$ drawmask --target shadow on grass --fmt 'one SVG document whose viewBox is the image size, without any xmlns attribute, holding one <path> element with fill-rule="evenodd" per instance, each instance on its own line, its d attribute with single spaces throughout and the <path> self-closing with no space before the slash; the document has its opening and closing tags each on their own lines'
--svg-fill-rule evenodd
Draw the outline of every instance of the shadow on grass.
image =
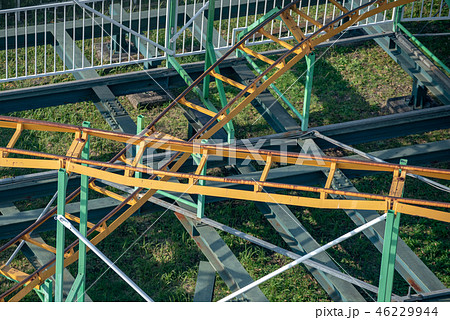
<svg viewBox="0 0 450 320">
<path fill-rule="evenodd" d="M 318 126 L 342 122 L 374 116 L 378 107 L 371 106 L 369 102 L 344 78 L 339 70 L 325 58 L 319 58 L 321 53 L 317 53 L 313 79 L 310 114 L 310 126 Z M 300 77 L 301 84 L 292 101 L 294 105 L 303 105 L 304 87 L 304 83 L 306 75 L 306 63 L 304 59 L 291 70 L 295 78 Z"/>
</svg>

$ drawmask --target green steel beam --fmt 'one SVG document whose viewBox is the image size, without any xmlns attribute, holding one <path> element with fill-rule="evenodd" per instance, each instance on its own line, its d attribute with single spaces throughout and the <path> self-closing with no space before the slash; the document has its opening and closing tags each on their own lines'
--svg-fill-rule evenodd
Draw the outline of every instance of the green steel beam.
<svg viewBox="0 0 450 320">
<path fill-rule="evenodd" d="M 199 194 L 198 193 L 197 208 L 196 206 L 197 212 L 197 217 L 201 219 L 202 218 L 204 218 L 204 214 L 205 208 L 206 199 L 205 195 Z M 192 154 L 193 158 L 196 164 L 199 165 L 202 156 L 199 154 Z M 206 162 L 202 169 L 200 174 L 202 175 L 206 175 L 207 162 Z M 205 181 L 203 180 L 199 180 L 197 184 L 205 186 Z M 203 143 L 207 142 L 207 140 L 202 140 L 201 143 Z"/>
<path fill-rule="evenodd" d="M 385 228 L 385 234 L 383 243 L 382 258 L 380 270 L 380 275 L 378 297 L 378 302 L 390 302 L 392 293 L 396 259 L 397 251 L 397 245 L 399 237 L 400 213 L 393 210 L 388 210 Z M 407 165 L 407 160 L 401 158 L 400 163 L 402 165 Z M 403 189 L 401 193 L 403 196 Z"/>
<path fill-rule="evenodd" d="M 74 298 L 77 297 L 77 302 L 84 302 L 84 288 L 85 279 L 85 275 L 83 274 L 78 273 L 78 274 L 67 296 L 65 301 L 68 302 L 73 302 Z M 83 300 L 80 300 L 80 295 L 82 295 L 83 296 Z"/>
<path fill-rule="evenodd" d="M 382 258 L 380 272 L 379 288 L 378 297 L 378 302 L 390 302 L 391 300 L 394 273 L 395 269 L 395 262 L 398 238 L 399 225 L 400 221 L 400 213 L 396 213 L 392 210 L 389 210 L 387 214 L 386 224 L 385 229 L 385 233 L 383 245 Z"/>
<path fill-rule="evenodd" d="M 142 115 L 138 115 L 137 118 L 137 129 L 136 134 L 138 134 L 138 135 L 145 129 L 144 120 L 144 116 Z M 135 172 L 135 177 L 138 178 L 142 178 L 142 172 Z M 136 213 L 138 215 L 140 214 L 141 210 L 141 208 L 139 208 Z M 136 154 L 137 154 L 139 150 L 139 146 L 136 146 Z M 138 163 L 141 164 L 143 164 L 142 158 L 141 158 Z M 134 189 L 138 189 L 137 187 Z"/>
<path fill-rule="evenodd" d="M 305 86 L 305 90 L 302 115 L 302 120 L 301 131 L 307 131 L 308 127 L 311 96 L 313 79 L 315 59 L 315 52 L 311 52 L 309 55 L 305 55 L 305 59 L 307 63 L 307 68 Z"/>
<path fill-rule="evenodd" d="M 53 298 L 53 280 L 49 279 L 47 279 L 41 286 L 41 292 L 43 296 L 43 302 L 51 302 Z"/>
<path fill-rule="evenodd" d="M 216 273 L 214 269 L 208 261 L 200 261 L 198 270 L 197 279 L 193 301 L 196 302 L 211 302 L 213 297 L 214 288 L 216 276 Z"/>
<path fill-rule="evenodd" d="M 215 1 L 210 0 L 208 7 L 207 30 L 205 48 L 206 53 L 205 56 L 205 71 L 212 65 L 216 62 L 216 55 L 213 43 L 214 37 L 214 23 Z M 226 106 L 228 102 L 227 101 L 223 84 L 220 79 L 215 78 L 215 81 L 219 96 L 220 101 L 222 108 Z M 232 143 L 234 139 L 235 132 L 232 120 L 224 126 L 224 130 L 227 132 L 228 138 L 228 143 Z M 203 98 L 206 99 L 209 97 L 209 93 L 210 75 L 207 75 L 203 81 Z M 215 68 L 215 72 L 220 73 L 219 65 Z M 227 109 L 227 114 L 229 111 Z"/>
<path fill-rule="evenodd" d="M 394 8 L 393 28 L 392 30 L 395 32 L 398 32 L 398 25 L 400 22 L 404 6 L 403 4 L 402 6 L 401 6 Z"/>
<path fill-rule="evenodd" d="M 81 175 L 80 204 L 80 217 L 79 230 L 82 235 L 85 236 L 87 235 L 88 209 L 89 178 L 89 177 L 85 175 Z M 77 284 L 78 278 L 80 282 L 77 292 L 77 302 L 85 302 L 85 293 L 86 271 L 86 245 L 80 241 L 79 246 L 78 274 L 72 288 Z M 88 137 L 87 141 L 82 151 L 81 155 L 81 159 L 89 160 L 90 137 Z M 82 126 L 88 128 L 90 127 L 90 122 L 84 120 Z M 68 299 L 69 302 L 73 300 Z"/>
<path fill-rule="evenodd" d="M 65 228 L 61 222 L 57 222 L 56 247 L 56 256 L 55 287 L 55 302 L 63 302 L 63 282 L 64 260 L 65 238 Z M 58 186 L 57 209 L 57 215 L 65 216 L 65 211 L 66 185 L 68 178 L 68 176 L 65 169 L 58 169 Z"/>
<path fill-rule="evenodd" d="M 212 45 L 212 38 L 210 43 L 209 39 L 206 45 L 206 57 L 209 62 L 207 64 L 205 58 L 205 70 L 207 69 L 206 67 L 208 64 L 208 68 L 216 62 L 216 56 L 213 44 Z M 226 106 L 228 102 L 226 96 L 224 88 L 223 83 L 220 79 L 215 78 L 215 81 L 219 96 L 222 108 Z M 235 130 L 232 120 L 225 124 L 224 129 L 227 133 L 228 137 L 228 143 L 233 143 L 235 136 Z M 204 84 L 203 90 L 209 92 L 209 82 Z M 215 72 L 220 74 L 219 66 L 215 67 Z M 225 111 L 228 115 L 229 110 Z M 211 39 L 212 37 L 212 31 L 211 33 Z M 208 77 L 208 82 L 209 80 L 209 75 Z"/>
<path fill-rule="evenodd" d="M 430 58 L 436 62 L 438 66 L 442 67 L 449 75 L 450 73 L 450 69 L 437 57 L 424 45 L 410 32 L 399 22 L 398 21 L 397 26 L 397 27 L 407 35 L 410 39 L 419 49 L 427 54 Z"/>
</svg>

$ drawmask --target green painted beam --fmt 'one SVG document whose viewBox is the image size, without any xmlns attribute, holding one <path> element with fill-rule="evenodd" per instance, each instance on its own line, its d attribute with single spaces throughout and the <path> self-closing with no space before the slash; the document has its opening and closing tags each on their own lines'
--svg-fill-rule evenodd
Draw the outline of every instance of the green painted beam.
<svg viewBox="0 0 450 320">
<path fill-rule="evenodd" d="M 396 255 L 400 218 L 400 213 L 396 213 L 392 210 L 389 210 L 387 215 L 383 245 L 381 266 L 380 270 L 380 274 L 378 298 L 378 302 L 390 302 L 391 298 L 395 266 Z"/>
<path fill-rule="evenodd" d="M 305 84 L 305 89 L 303 106 L 302 115 L 302 120 L 301 131 L 308 131 L 309 115 L 311 98 L 312 90 L 313 79 L 315 60 L 315 52 L 311 52 L 309 55 L 305 55 L 305 59 L 307 63 L 307 68 Z"/>
<path fill-rule="evenodd" d="M 79 230 L 82 235 L 85 236 L 87 235 L 88 209 L 89 180 L 89 177 L 85 175 L 81 175 L 80 202 L 80 217 Z M 86 245 L 80 241 L 79 246 L 78 274 L 75 281 L 73 286 L 75 286 L 78 278 L 80 280 L 79 287 L 77 291 L 77 302 L 85 302 L 86 274 Z M 81 159 L 89 160 L 90 136 L 88 139 L 82 151 L 81 155 Z M 84 120 L 82 126 L 88 128 L 90 127 L 90 122 Z M 84 166 L 88 166 L 85 163 Z M 69 301 L 73 301 L 70 298 Z"/>
<path fill-rule="evenodd" d="M 82 295 L 83 297 L 84 298 L 84 289 L 83 283 L 85 282 L 85 275 L 83 274 L 78 273 L 78 274 L 66 298 L 65 302 L 73 302 L 74 298 L 77 297 L 76 303 L 77 302 L 84 302 L 84 299 L 80 299 L 80 295 Z"/>
<path fill-rule="evenodd" d="M 64 279 L 63 275 L 64 267 L 64 260 L 65 238 L 65 227 L 59 222 L 57 222 L 56 241 L 56 259 L 55 266 L 56 264 L 55 279 L 55 302 L 63 302 L 63 285 Z M 66 183 L 68 178 L 68 176 L 65 169 L 58 169 L 58 186 L 57 209 L 57 215 L 64 216 L 65 214 Z"/>
</svg>

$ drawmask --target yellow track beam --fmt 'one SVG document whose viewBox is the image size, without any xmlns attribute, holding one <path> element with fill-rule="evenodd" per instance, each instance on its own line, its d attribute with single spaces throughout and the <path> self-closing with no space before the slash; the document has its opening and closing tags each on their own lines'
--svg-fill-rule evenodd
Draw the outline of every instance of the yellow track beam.
<svg viewBox="0 0 450 320">
<path fill-rule="evenodd" d="M 288 11 L 287 11 L 282 14 L 281 13 L 281 18 L 285 24 L 291 32 L 297 41 L 300 42 L 306 38 L 305 35 L 292 17 L 289 13 Z"/>
<path fill-rule="evenodd" d="M 276 68 L 280 69 L 284 66 L 284 62 L 279 63 L 277 64 L 271 59 L 246 47 L 244 45 L 240 45 L 242 46 L 239 46 L 239 49 L 252 56 L 270 65 L 275 65 Z M 242 84 L 240 88 L 241 90 L 245 89 L 246 86 L 243 85 Z M 247 92 L 252 93 L 251 89 Z M 229 79 L 232 81 L 234 80 Z"/>
<path fill-rule="evenodd" d="M 284 41 L 279 39 L 273 35 L 266 31 L 262 28 L 258 30 L 260 31 L 259 32 L 269 39 L 289 50 L 291 50 L 295 47 Z"/>
<path fill-rule="evenodd" d="M 183 98 L 179 100 L 179 103 L 184 105 L 194 110 L 198 111 L 211 117 L 213 117 L 217 114 L 212 111 L 210 111 L 210 110 L 197 105 L 189 101 L 188 101 L 184 98 Z M 220 117 L 219 118 L 220 121 L 222 117 L 224 116 Z"/>
<path fill-rule="evenodd" d="M 222 81 L 239 89 L 243 90 L 247 87 L 246 86 L 240 83 L 222 75 L 218 73 L 213 70 L 211 70 L 210 75 Z M 247 91 L 252 92 L 255 90 L 251 88 Z M 223 114 L 220 119 L 222 120 L 224 118 Z"/>
</svg>

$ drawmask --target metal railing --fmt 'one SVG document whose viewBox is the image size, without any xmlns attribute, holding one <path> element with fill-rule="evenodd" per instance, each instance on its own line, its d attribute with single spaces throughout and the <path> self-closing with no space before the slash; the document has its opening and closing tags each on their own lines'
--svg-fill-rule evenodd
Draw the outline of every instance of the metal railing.
<svg viewBox="0 0 450 320">
<path fill-rule="evenodd" d="M 171 32 L 177 37 L 168 37 L 167 26 L 169 13 L 167 6 L 168 0 L 76 0 L 97 12 L 84 8 L 72 1 L 54 2 L 45 1 L 38 5 L 0 10 L 0 82 L 4 82 L 70 73 L 84 70 L 108 68 L 141 63 L 154 63 L 166 59 L 168 43 L 173 39 L 175 57 L 183 57 L 205 53 L 207 5 L 207 0 L 178 0 L 176 29 Z M 256 21 L 275 7 L 282 7 L 290 0 L 215 0 L 215 35 L 213 42 L 215 50 L 227 50 L 235 43 L 238 33 Z M 435 20 L 450 19 L 449 10 L 445 0 L 421 0 L 408 5 L 404 8 L 402 21 Z M 299 6 L 303 11 L 314 19 L 325 24 L 343 13 L 328 0 L 303 0 Z M 393 19 L 393 10 L 389 10 L 374 17 L 371 21 L 363 20 L 351 28 L 359 28 L 372 24 L 391 23 Z M 289 30 L 283 26 L 282 22 L 277 20 L 270 23 L 267 30 L 283 40 L 293 39 Z M 294 15 L 306 35 L 317 31 L 317 26 Z M 255 35 L 248 41 L 247 46 L 273 42 L 262 35 Z M 349 8 L 357 7 L 363 0 L 341 0 Z M 143 36 L 152 41 L 144 41 Z"/>
<path fill-rule="evenodd" d="M 425 0 L 421 1 L 418 1 L 405 5 L 402 16 L 401 17 L 401 21 L 405 22 L 409 21 L 434 20 L 443 20 L 450 19 L 450 12 L 449 7 L 448 0 Z"/>
</svg>

